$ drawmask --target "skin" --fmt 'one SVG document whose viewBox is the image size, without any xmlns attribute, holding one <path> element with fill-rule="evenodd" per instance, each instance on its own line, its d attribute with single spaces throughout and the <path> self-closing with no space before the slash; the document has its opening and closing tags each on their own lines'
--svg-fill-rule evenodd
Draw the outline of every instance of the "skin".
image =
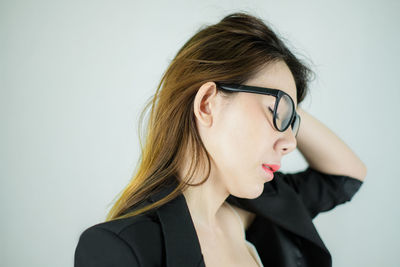
<svg viewBox="0 0 400 267">
<path fill-rule="evenodd" d="M 321 122 L 297 106 L 295 81 L 287 65 L 282 60 L 263 67 L 252 79 L 243 84 L 280 89 L 290 95 L 301 118 L 300 128 L 296 139 L 290 127 L 284 132 L 277 131 L 273 125 L 273 117 L 268 108 L 273 109 L 276 98 L 272 96 L 241 92 L 229 100 L 218 94 L 215 82 L 204 83 L 197 92 L 194 103 L 194 112 L 197 128 L 204 144 L 211 157 L 211 172 L 208 180 L 200 186 L 191 186 L 183 192 L 199 239 L 206 266 L 257 266 L 245 244 L 244 232 L 255 218 L 255 214 L 233 206 L 241 218 L 244 225 L 244 230 L 236 217 L 225 201 L 229 194 L 242 198 L 254 199 L 261 195 L 265 183 L 270 181 L 262 168 L 262 164 L 280 164 L 283 156 L 291 152 L 297 147 L 310 166 L 321 172 L 345 175 L 364 181 L 366 174 L 366 166 L 345 143 Z M 205 167 L 198 167 L 191 183 L 198 183 L 206 176 Z M 179 177 L 185 177 L 190 163 L 186 160 L 179 172 Z M 191 159 L 191 154 L 187 151 L 186 159 Z"/>
<path fill-rule="evenodd" d="M 234 98 L 228 100 L 217 93 L 215 82 L 207 82 L 200 87 L 194 100 L 194 112 L 199 133 L 205 146 L 211 157 L 211 173 L 209 179 L 203 185 L 189 188 L 183 192 L 193 219 L 211 232 L 221 230 L 221 219 L 220 212 L 227 209 L 224 203 L 229 194 L 242 198 L 254 199 L 260 196 L 263 191 L 265 182 L 269 181 L 262 167 L 263 163 L 271 164 L 275 163 L 280 164 L 283 156 L 293 151 L 296 147 L 296 140 L 294 134 L 290 128 L 283 132 L 276 131 L 273 125 L 273 117 L 267 107 L 273 108 L 276 98 L 272 96 L 242 92 L 238 93 Z M 296 85 L 290 70 L 284 62 L 280 61 L 264 67 L 257 75 L 243 84 L 263 87 L 276 88 L 284 91 L 292 97 L 297 108 L 296 95 Z M 199 171 L 195 175 L 196 179 L 191 183 L 198 183 L 206 174 Z M 183 177 L 184 171 L 180 171 L 180 177 Z M 189 162 L 186 162 L 186 171 Z"/>
<path fill-rule="evenodd" d="M 206 82 L 200 87 L 196 95 L 194 103 L 194 112 L 196 119 L 196 124 L 201 138 L 207 150 L 211 156 L 211 172 L 208 180 L 200 186 L 191 186 L 183 192 L 198 236 L 206 266 L 256 266 L 256 262 L 252 257 L 246 246 L 243 229 L 236 216 L 224 201 L 230 194 L 243 198 L 256 198 L 262 194 L 265 182 L 271 181 L 262 167 L 263 163 L 280 165 L 282 157 L 296 148 L 296 139 L 290 127 L 284 132 L 277 131 L 273 125 L 273 116 L 268 108 L 273 109 L 276 98 L 272 96 L 241 92 L 232 98 L 228 99 L 217 92 L 216 84 L 212 82 Z M 290 95 L 295 102 L 296 108 L 296 86 L 292 75 L 286 64 L 280 61 L 266 66 L 250 80 L 243 84 L 249 85 L 281 89 Z M 232 206 L 238 213 L 246 229 L 256 215 L 240 208 Z M 198 168 L 191 183 L 196 183 L 205 177 L 204 168 Z M 190 162 L 186 161 L 179 173 L 180 178 L 187 172 Z M 187 154 L 186 159 L 192 158 Z"/>
</svg>

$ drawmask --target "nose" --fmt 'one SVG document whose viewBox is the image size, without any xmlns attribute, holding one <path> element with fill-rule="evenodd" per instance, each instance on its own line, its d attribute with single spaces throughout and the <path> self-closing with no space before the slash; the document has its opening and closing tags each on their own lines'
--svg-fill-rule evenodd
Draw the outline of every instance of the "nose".
<svg viewBox="0 0 400 267">
<path fill-rule="evenodd" d="M 280 132 L 281 135 L 277 143 L 278 149 L 283 155 L 287 154 L 291 152 L 295 149 L 297 145 L 297 141 L 294 133 L 291 127 L 290 127 L 283 132 Z"/>
</svg>

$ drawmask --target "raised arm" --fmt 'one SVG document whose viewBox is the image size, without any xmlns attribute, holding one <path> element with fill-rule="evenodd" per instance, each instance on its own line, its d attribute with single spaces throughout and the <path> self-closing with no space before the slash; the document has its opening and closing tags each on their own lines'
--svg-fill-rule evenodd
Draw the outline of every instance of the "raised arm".
<svg viewBox="0 0 400 267">
<path fill-rule="evenodd" d="M 345 175 L 364 181 L 367 173 L 367 169 L 365 165 L 350 148 L 343 141 L 321 122 L 311 115 L 299 107 L 297 111 L 301 118 L 300 128 L 297 137 L 297 147 L 311 167 L 321 172 L 332 174 Z"/>
</svg>

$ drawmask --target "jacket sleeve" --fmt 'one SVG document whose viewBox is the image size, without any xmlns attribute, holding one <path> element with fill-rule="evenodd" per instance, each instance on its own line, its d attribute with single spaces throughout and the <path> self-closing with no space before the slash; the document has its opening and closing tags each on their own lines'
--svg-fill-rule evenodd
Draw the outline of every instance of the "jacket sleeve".
<svg viewBox="0 0 400 267">
<path fill-rule="evenodd" d="M 306 170 L 295 173 L 285 173 L 277 172 L 277 174 L 281 176 L 283 181 L 293 188 L 294 190 L 300 197 L 309 212 L 311 218 L 316 217 L 320 212 L 329 211 L 338 205 L 351 200 L 353 196 L 359 189 L 363 182 L 355 178 L 343 175 L 339 175 L 324 173 L 310 167 L 309 166 Z"/>
<path fill-rule="evenodd" d="M 93 226 L 85 230 L 80 237 L 75 251 L 74 260 L 74 267 L 126 267 L 139 267 L 137 256 L 130 246 L 116 234 L 103 228 Z"/>
</svg>

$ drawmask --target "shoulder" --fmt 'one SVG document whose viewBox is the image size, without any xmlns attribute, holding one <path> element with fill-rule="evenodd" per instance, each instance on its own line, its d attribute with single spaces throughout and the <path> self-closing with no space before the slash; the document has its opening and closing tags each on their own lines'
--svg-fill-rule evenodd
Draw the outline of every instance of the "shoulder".
<svg viewBox="0 0 400 267">
<path fill-rule="evenodd" d="M 99 223 L 89 227 L 81 233 L 75 252 L 75 266 L 86 266 L 95 262 L 100 264 L 92 266 L 107 266 L 108 263 L 121 263 L 117 266 L 139 266 L 139 262 L 146 262 L 150 259 L 161 259 L 162 243 L 162 234 L 160 225 L 155 216 L 147 214 L 141 214 L 136 216 Z"/>
<path fill-rule="evenodd" d="M 127 241 L 133 242 L 142 238 L 147 238 L 151 235 L 155 235 L 160 229 L 159 221 L 152 216 L 146 215 L 141 215 L 136 216 L 104 222 L 96 224 L 86 229 L 82 234 L 86 232 L 93 231 L 106 231 L 114 234 Z M 134 237 L 134 239 L 131 238 Z"/>
</svg>

